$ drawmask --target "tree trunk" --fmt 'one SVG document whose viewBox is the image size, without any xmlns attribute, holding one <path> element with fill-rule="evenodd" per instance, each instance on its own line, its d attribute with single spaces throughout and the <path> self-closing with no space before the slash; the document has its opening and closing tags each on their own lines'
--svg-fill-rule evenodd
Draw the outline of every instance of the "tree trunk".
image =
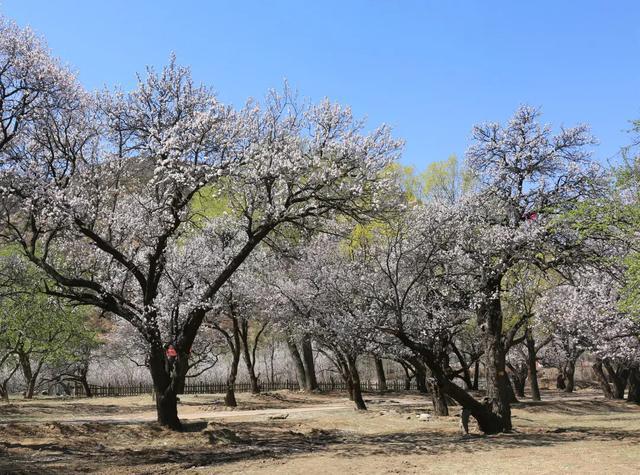
<svg viewBox="0 0 640 475">
<path fill-rule="evenodd" d="M 607 399 L 613 399 L 614 395 L 612 390 L 602 368 L 602 360 L 597 359 L 593 365 L 593 370 L 603 392 L 604 397 Z"/>
<path fill-rule="evenodd" d="M 300 391 L 305 390 L 307 386 L 306 378 L 305 369 L 303 362 L 295 342 L 291 337 L 286 337 L 287 345 L 289 349 L 296 372 L 296 376 Z"/>
<path fill-rule="evenodd" d="M 243 318 L 241 325 L 241 330 L 240 335 L 242 343 L 243 359 L 244 359 L 250 381 L 251 390 L 252 394 L 259 394 L 260 390 L 257 376 L 255 370 L 255 357 L 252 357 L 249 339 L 249 321 Z"/>
<path fill-rule="evenodd" d="M 0 383 L 0 399 L 7 401 L 9 400 L 8 384 L 13 376 L 18 370 L 20 366 L 19 362 L 14 365 L 12 370 L 8 371 L 3 374 L 4 378 Z M 4 364 L 8 358 L 8 355 L 0 361 L 0 367 Z"/>
<path fill-rule="evenodd" d="M 486 434 L 493 434 L 505 431 L 504 421 L 497 413 L 492 400 L 486 398 L 484 402 L 479 402 L 464 390 L 454 383 L 450 381 L 440 365 L 438 360 L 430 347 L 415 341 L 402 332 L 397 332 L 393 334 L 406 346 L 420 356 L 431 371 L 433 376 L 444 391 L 446 395 L 455 400 L 475 418 L 481 431 Z"/>
<path fill-rule="evenodd" d="M 491 409 L 502 421 L 503 429 L 508 432 L 512 428 L 510 403 L 512 398 L 512 393 L 506 372 L 506 364 L 505 351 L 502 339 L 502 312 L 500 298 L 500 280 L 496 279 L 488 286 L 487 301 L 479 308 L 478 322 L 484 334 L 484 338 L 486 374 L 486 396 L 488 400 L 488 405 Z"/>
<path fill-rule="evenodd" d="M 434 376 L 446 394 L 450 396 L 456 401 L 465 409 L 469 410 L 471 414 L 476 420 L 481 431 L 486 434 L 493 434 L 505 431 L 502 419 L 497 415 L 496 410 L 492 406 L 491 400 L 486 399 L 483 403 L 477 401 L 464 390 L 451 381 L 435 366 L 430 366 Z"/>
<path fill-rule="evenodd" d="M 351 401 L 355 400 L 354 399 L 354 384 L 347 357 L 343 355 L 340 351 L 334 348 L 333 351 L 335 358 L 334 363 L 340 374 L 345 385 L 348 396 Z"/>
<path fill-rule="evenodd" d="M 360 379 L 356 359 L 355 357 L 347 356 L 347 360 L 349 369 L 349 373 L 351 377 L 352 383 L 352 390 L 353 400 L 358 410 L 366 410 L 367 408 L 364 400 L 362 396 Z"/>
<path fill-rule="evenodd" d="M 640 404 L 640 368 L 630 368 L 628 377 L 629 387 L 627 398 L 627 402 L 633 403 Z"/>
<path fill-rule="evenodd" d="M 608 374 L 609 378 L 613 385 L 613 395 L 615 399 L 624 399 L 624 395 L 627 383 L 628 373 L 627 369 L 621 366 L 614 368 L 612 364 L 608 361 L 606 359 L 603 363 L 606 370 Z"/>
<path fill-rule="evenodd" d="M 311 339 L 308 335 L 304 335 L 306 336 L 302 339 L 302 354 L 303 362 L 305 370 L 306 378 L 306 391 L 310 392 L 318 389 L 318 385 L 315 370 L 315 365 L 313 353 L 313 349 Z"/>
<path fill-rule="evenodd" d="M 385 373 L 383 364 L 382 359 L 375 357 L 375 362 L 376 371 L 378 386 L 378 390 L 382 392 L 387 390 L 387 386 Z"/>
<path fill-rule="evenodd" d="M 27 386 L 26 387 L 24 397 L 26 399 L 32 399 L 35 391 L 35 387 L 32 383 L 33 379 L 31 364 L 28 354 L 22 351 L 17 351 L 18 357 L 23 377 Z"/>
<path fill-rule="evenodd" d="M 471 375 L 470 368 L 465 359 L 462 353 L 457 347 L 453 341 L 450 344 L 450 345 L 459 362 L 461 366 L 462 371 L 462 375 L 460 377 L 463 381 L 465 383 L 466 389 L 471 390 L 473 386 L 473 383 L 471 379 Z"/>
<path fill-rule="evenodd" d="M 258 381 L 258 377 L 256 376 L 254 363 L 251 359 L 250 353 L 246 346 L 246 343 L 243 342 L 243 355 L 250 381 L 251 389 L 252 394 L 259 394 L 260 390 Z"/>
<path fill-rule="evenodd" d="M 526 382 L 528 371 L 528 364 L 520 364 L 516 366 L 510 363 L 507 363 L 507 367 L 509 368 L 511 374 L 511 378 L 510 383 L 512 386 L 512 391 L 514 391 L 514 397 L 510 402 L 518 402 L 517 399 L 519 397 L 525 398 L 525 390 Z"/>
<path fill-rule="evenodd" d="M 9 396 L 8 391 L 6 385 L 6 383 L 2 383 L 4 384 L 0 384 L 0 399 L 4 400 L 5 401 L 9 401 Z"/>
<path fill-rule="evenodd" d="M 239 363 L 240 357 L 240 347 L 238 343 L 233 349 L 232 357 L 232 361 L 227 378 L 227 385 L 225 397 L 225 406 L 230 407 L 237 407 L 237 401 L 235 395 L 235 385 Z"/>
<path fill-rule="evenodd" d="M 516 394 L 514 390 L 514 387 L 510 379 L 510 378 L 507 377 L 506 381 L 508 394 L 509 394 L 509 402 L 512 403 L 517 403 L 518 401 Z"/>
<path fill-rule="evenodd" d="M 81 377 L 80 381 L 83 387 L 85 394 L 86 398 L 92 398 L 93 394 L 90 386 L 88 383 L 86 376 L 82 377 Z"/>
<path fill-rule="evenodd" d="M 429 380 L 430 384 L 429 384 L 431 391 L 431 397 L 434 411 L 434 415 L 439 416 L 448 416 L 449 414 L 446 394 L 445 390 L 441 386 L 436 378 L 430 378 Z"/>
<path fill-rule="evenodd" d="M 420 393 L 426 394 L 429 392 L 426 380 L 427 378 L 427 372 L 424 364 L 417 358 L 411 361 L 414 365 L 415 371 L 414 375 L 416 379 L 416 383 L 417 389 Z"/>
<path fill-rule="evenodd" d="M 479 381 L 480 365 L 480 361 L 479 359 L 475 361 L 474 368 L 474 373 L 472 389 L 477 391 L 479 388 Z"/>
<path fill-rule="evenodd" d="M 515 393 L 516 397 L 523 398 L 525 397 L 525 391 L 526 379 L 524 378 L 514 378 L 513 382 L 513 386 Z"/>
<path fill-rule="evenodd" d="M 538 379 L 537 366 L 537 353 L 535 345 L 535 341 L 531 329 L 527 327 L 526 334 L 527 362 L 529 383 L 530 387 L 532 400 L 537 401 L 541 401 L 541 396 Z"/>
<path fill-rule="evenodd" d="M 175 387 L 176 395 L 184 394 L 184 390 L 186 382 L 186 377 L 189 370 L 189 354 L 185 353 L 173 359 L 173 368 L 175 383 Z"/>
<path fill-rule="evenodd" d="M 575 368 L 576 362 L 572 357 L 567 363 L 565 368 L 564 373 L 566 384 L 564 390 L 567 393 L 572 393 L 575 388 Z"/>
<path fill-rule="evenodd" d="M 411 381 L 413 377 L 410 372 L 410 369 L 408 364 L 404 362 L 400 362 L 401 365 L 405 373 L 404 384 L 405 388 L 408 392 L 411 388 Z"/>
<path fill-rule="evenodd" d="M 177 406 L 176 380 L 171 376 L 176 374 L 173 370 L 172 365 L 166 356 L 161 343 L 158 343 L 151 348 L 151 352 L 149 360 L 149 365 L 154 387 L 156 400 L 157 418 L 158 423 L 173 430 L 182 430 L 182 425 L 178 417 Z"/>
</svg>

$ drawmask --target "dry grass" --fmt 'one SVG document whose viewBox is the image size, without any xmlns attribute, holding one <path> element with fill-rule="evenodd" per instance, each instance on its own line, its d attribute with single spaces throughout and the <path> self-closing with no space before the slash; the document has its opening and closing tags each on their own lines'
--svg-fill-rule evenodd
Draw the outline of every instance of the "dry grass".
<svg viewBox="0 0 640 475">
<path fill-rule="evenodd" d="M 429 401 L 417 394 L 369 395 L 369 412 L 356 412 L 344 397 L 333 395 L 303 395 L 285 391 L 256 397 L 242 394 L 238 411 L 225 411 L 220 405 L 221 395 L 184 397 L 180 410 L 181 417 L 188 421 L 184 433 L 173 433 L 145 420 L 153 417 L 153 405 L 148 397 L 99 399 L 77 401 L 39 400 L 0 407 L 0 473 L 167 473 L 375 473 L 636 473 L 640 471 L 640 408 L 621 402 L 605 401 L 593 392 L 582 392 L 569 399 L 557 393 L 546 393 L 542 403 L 524 402 L 514 406 L 514 433 L 486 437 L 476 433 L 469 437 L 460 437 L 456 416 L 420 421 L 414 416 L 429 409 Z M 288 413 L 286 420 L 271 420 L 272 415 Z M 126 423 L 127 418 L 138 422 Z"/>
</svg>

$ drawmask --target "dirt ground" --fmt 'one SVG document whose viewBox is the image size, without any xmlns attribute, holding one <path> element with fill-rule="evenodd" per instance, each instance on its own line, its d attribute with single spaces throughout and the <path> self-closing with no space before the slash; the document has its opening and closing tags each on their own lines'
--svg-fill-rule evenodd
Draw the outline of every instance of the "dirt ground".
<svg viewBox="0 0 640 475">
<path fill-rule="evenodd" d="M 368 412 L 355 411 L 349 401 L 341 395 L 302 394 L 294 392 L 281 391 L 257 396 L 239 394 L 239 408 L 227 411 L 222 404 L 222 395 L 183 396 L 179 411 L 185 424 L 185 432 L 175 433 L 159 427 L 155 422 L 154 405 L 150 397 L 82 399 L 40 399 L 0 404 L 0 473 L 49 474 L 91 473 L 114 474 L 190 474 L 241 473 L 317 474 L 368 473 L 581 473 L 640 473 L 640 407 L 620 401 L 606 401 L 594 391 L 581 391 L 569 397 L 557 392 L 543 392 L 543 402 L 522 401 L 514 406 L 514 432 L 492 436 L 481 436 L 475 427 L 469 437 L 460 436 L 456 407 L 451 408 L 452 416 L 421 420 L 417 415 L 430 412 L 430 400 L 416 393 L 367 394 Z"/>
</svg>

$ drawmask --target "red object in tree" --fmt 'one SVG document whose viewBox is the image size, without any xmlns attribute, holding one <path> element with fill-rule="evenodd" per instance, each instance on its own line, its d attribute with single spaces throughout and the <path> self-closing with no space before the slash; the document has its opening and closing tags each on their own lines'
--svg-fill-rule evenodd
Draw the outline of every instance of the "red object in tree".
<svg viewBox="0 0 640 475">
<path fill-rule="evenodd" d="M 166 353 L 167 357 L 175 357 L 177 356 L 177 352 L 173 346 L 174 345 L 171 345 L 167 348 Z"/>
<path fill-rule="evenodd" d="M 538 213 L 536 212 L 532 212 L 527 215 L 527 219 L 530 221 L 535 221 L 538 217 Z"/>
</svg>

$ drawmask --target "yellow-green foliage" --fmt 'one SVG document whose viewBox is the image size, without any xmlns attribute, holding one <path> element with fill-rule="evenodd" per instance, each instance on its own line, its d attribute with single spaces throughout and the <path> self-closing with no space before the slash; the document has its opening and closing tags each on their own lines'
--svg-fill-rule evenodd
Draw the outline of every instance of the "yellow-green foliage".
<svg viewBox="0 0 640 475">
<path fill-rule="evenodd" d="M 194 215 L 194 219 L 198 222 L 208 218 L 213 218 L 222 216 L 224 212 L 230 212 L 232 209 L 229 196 L 222 187 L 207 186 L 203 188 L 195 194 L 191 202 L 191 209 Z"/>
</svg>

